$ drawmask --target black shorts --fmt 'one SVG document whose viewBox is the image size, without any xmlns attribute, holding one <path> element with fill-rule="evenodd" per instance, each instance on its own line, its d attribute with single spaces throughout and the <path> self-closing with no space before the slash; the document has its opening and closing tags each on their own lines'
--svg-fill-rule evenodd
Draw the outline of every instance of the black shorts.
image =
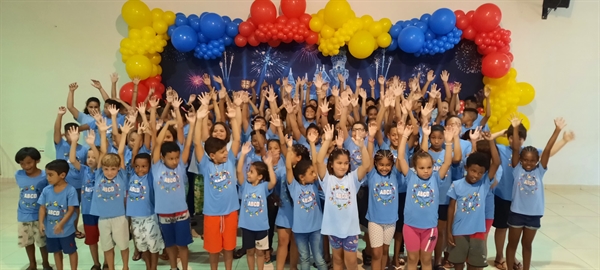
<svg viewBox="0 0 600 270">
<path fill-rule="evenodd" d="M 398 205 L 399 203 L 398 212 L 398 219 L 396 223 L 395 233 L 396 232 L 402 232 L 402 229 L 404 225 L 404 211 L 406 200 L 406 194 L 405 192 L 403 193 L 399 193 L 398 196 Z"/>
<path fill-rule="evenodd" d="M 255 248 L 259 250 L 269 250 L 268 237 L 268 230 L 260 231 L 253 231 L 242 228 L 242 249 L 246 250 Z"/>
<path fill-rule="evenodd" d="M 369 195 L 369 191 L 368 187 L 361 187 L 358 192 L 357 195 L 358 212 L 359 216 L 359 222 L 361 226 L 368 227 L 368 219 L 367 221 L 366 216 L 368 209 Z"/>
<path fill-rule="evenodd" d="M 439 205 L 438 210 L 438 220 L 445 221 L 449 220 L 448 219 L 448 210 L 449 206 L 447 205 Z"/>
<path fill-rule="evenodd" d="M 512 227 L 513 228 L 525 228 L 533 230 L 537 230 L 537 229 L 541 228 L 541 217 L 543 216 L 532 216 L 520 214 L 512 212 L 510 212 L 508 216 L 508 226 Z"/>
<path fill-rule="evenodd" d="M 494 228 L 501 229 L 507 229 L 508 227 L 508 220 L 510 211 L 511 203 L 513 202 L 505 200 L 497 196 L 494 196 L 494 220 L 492 224 Z"/>
<path fill-rule="evenodd" d="M 76 190 L 78 201 L 79 202 L 77 206 L 74 206 L 78 208 L 81 204 L 81 189 L 76 189 Z"/>
</svg>

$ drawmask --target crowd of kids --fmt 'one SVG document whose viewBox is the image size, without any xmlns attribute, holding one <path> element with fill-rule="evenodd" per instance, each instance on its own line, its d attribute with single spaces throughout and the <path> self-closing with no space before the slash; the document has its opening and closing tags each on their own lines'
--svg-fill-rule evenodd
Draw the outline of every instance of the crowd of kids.
<svg viewBox="0 0 600 270">
<path fill-rule="evenodd" d="M 131 105 L 119 100 L 116 93 L 117 75 L 111 74 L 112 87 L 110 96 L 96 79 L 91 82 L 103 98 L 89 97 L 82 112 L 73 104 L 78 83 L 70 83 L 66 106 L 58 108 L 53 137 L 57 157 L 41 170 L 36 166 L 41 160 L 40 151 L 26 146 L 16 153 L 15 160 L 23 168 L 15 174 L 20 193 L 17 216 L 19 246 L 25 248 L 30 262 L 28 269 L 36 269 L 35 246 L 40 249 L 44 270 L 51 269 L 47 253 L 53 253 L 55 267 L 63 270 L 63 253 L 68 254 L 71 269 L 78 269 L 78 250 L 75 239 L 84 239 L 93 260 L 92 270 L 115 269 L 115 249 L 120 253 L 123 269 L 129 269 L 130 241 L 134 244 L 133 260 L 143 259 L 147 269 L 157 269 L 159 257 L 168 259 L 171 269 L 188 269 L 189 247 L 195 237 L 203 238 L 203 249 L 209 253 L 210 268 L 216 270 L 222 255 L 225 268 L 231 270 L 233 259 L 246 255 L 249 269 L 263 269 L 266 262 L 275 261 L 276 270 L 283 270 L 288 259 L 290 269 L 358 269 L 357 251 L 360 238 L 366 242 L 361 262 L 374 270 L 397 269 L 481 269 L 488 266 L 486 242 L 491 225 L 496 228 L 494 238 L 496 246 L 495 266 L 500 269 L 530 269 L 533 241 L 544 212 L 544 177 L 550 157 L 575 137 L 573 132 L 564 131 L 562 140 L 556 141 L 566 124 L 560 117 L 555 120 L 555 130 L 544 148 L 522 147 L 528 132 L 516 116 L 505 130 L 491 134 L 486 124 L 490 114 L 489 100 L 484 115 L 479 115 L 477 99 L 468 96 L 459 114 L 461 83 L 448 84 L 449 72 L 441 72 L 442 89 L 432 82 L 436 75 L 430 70 L 422 87 L 417 76 L 402 82 L 399 77 L 370 79 L 365 90 L 361 78 L 357 78 L 353 90 L 340 75 L 338 85 L 328 84 L 318 74 L 313 82 L 299 77 L 294 86 L 286 79 L 277 80 L 278 95 L 272 85 L 264 83 L 256 90 L 256 81 L 242 80 L 240 91 L 227 91 L 220 77 L 204 75 L 203 80 L 208 90 L 185 101 L 170 87 L 162 100 L 149 93 L 147 100 L 136 100 L 139 79 L 132 80 L 135 86 Z M 195 208 L 194 180 L 203 182 L 203 209 Z M 203 231 L 198 235 L 191 228 L 192 215 L 203 215 Z M 511 145 L 497 145 L 494 139 L 506 135 Z M 515 255 L 519 242 L 522 247 L 523 262 L 516 261 Z M 63 117 L 68 111 L 76 121 L 62 125 Z M 241 248 L 236 249 L 238 232 L 242 235 Z M 316 99 L 311 99 L 310 88 L 316 88 Z M 275 231 L 277 235 L 277 248 L 272 246 Z"/>
</svg>

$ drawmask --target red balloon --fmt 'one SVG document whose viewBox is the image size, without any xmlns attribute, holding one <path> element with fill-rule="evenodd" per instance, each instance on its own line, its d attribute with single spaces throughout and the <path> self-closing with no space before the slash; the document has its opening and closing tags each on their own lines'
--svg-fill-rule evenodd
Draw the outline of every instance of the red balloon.
<svg viewBox="0 0 600 270">
<path fill-rule="evenodd" d="M 261 24 L 272 23 L 276 21 L 277 14 L 277 10 L 274 4 L 269 0 L 260 0 L 258 1 L 254 1 L 251 6 L 250 14 L 253 19 L 254 23 Z"/>
<path fill-rule="evenodd" d="M 482 75 L 492 78 L 500 78 L 507 74 L 510 69 L 511 61 L 508 55 L 503 53 L 498 52 L 494 52 L 484 57 L 482 61 Z"/>
<path fill-rule="evenodd" d="M 251 24 L 252 26 L 256 27 L 257 24 L 255 23 L 252 17 L 248 17 L 246 21 L 247 22 Z"/>
<path fill-rule="evenodd" d="M 290 27 L 295 27 L 299 25 L 300 23 L 301 22 L 297 19 L 295 18 L 291 18 L 293 19 L 288 20 L 287 25 L 292 26 Z"/>
<path fill-rule="evenodd" d="M 155 77 L 151 77 L 142 81 L 142 83 L 148 87 L 150 90 L 150 88 L 154 88 L 155 89 L 155 93 L 161 94 L 164 93 L 165 89 L 165 87 L 161 82 L 160 80 Z"/>
<path fill-rule="evenodd" d="M 474 11 L 472 10 L 466 13 L 466 17 L 470 20 L 472 20 L 472 19 L 474 15 Z"/>
<path fill-rule="evenodd" d="M 314 32 L 310 32 L 306 38 L 306 43 L 310 45 L 316 44 L 318 41 L 318 34 Z"/>
<path fill-rule="evenodd" d="M 254 26 L 250 23 L 246 21 L 247 22 L 244 22 L 240 23 L 238 30 L 239 30 L 239 34 L 245 37 L 247 37 L 251 35 L 256 30 Z"/>
<path fill-rule="evenodd" d="M 456 10 L 455 12 L 454 10 L 454 13 L 456 17 L 457 21 L 466 15 L 464 11 L 460 10 Z"/>
<path fill-rule="evenodd" d="M 282 32 L 279 32 L 277 36 L 280 40 L 283 40 L 285 36 L 286 35 Z"/>
<path fill-rule="evenodd" d="M 266 24 L 259 24 L 257 28 L 262 31 L 264 31 L 268 30 Z"/>
<path fill-rule="evenodd" d="M 508 45 L 501 47 L 497 50 L 500 52 L 505 53 L 509 53 L 510 51 L 510 46 Z"/>
<path fill-rule="evenodd" d="M 133 95 L 134 87 L 134 86 L 133 82 L 128 82 L 121 87 L 119 94 L 120 99 L 131 105 Z M 149 91 L 148 87 L 145 84 L 141 83 L 137 85 L 137 101 L 142 102 L 145 100 L 148 95 Z"/>
<path fill-rule="evenodd" d="M 493 30 L 499 26 L 502 16 L 500 8 L 494 4 L 490 3 L 486 3 L 477 8 L 473 16 L 472 22 L 473 28 L 479 32 L 488 32 Z"/>
<path fill-rule="evenodd" d="M 284 15 L 279 16 L 276 20 L 276 23 L 281 24 L 286 24 L 288 20 L 288 18 Z"/>
<path fill-rule="evenodd" d="M 488 46 L 488 47 L 482 50 L 484 54 L 484 55 L 488 55 L 496 52 L 497 50 L 498 49 L 494 46 Z"/>
<path fill-rule="evenodd" d="M 260 36 L 261 37 L 257 36 L 256 39 L 261 43 L 265 43 L 269 41 L 269 39 L 264 35 Z"/>
<path fill-rule="evenodd" d="M 304 37 L 300 35 L 296 35 L 295 37 L 294 35 L 294 39 L 297 43 L 301 43 L 304 42 Z"/>
<path fill-rule="evenodd" d="M 306 0 L 283 0 L 281 1 L 281 5 L 280 7 L 284 15 L 285 15 L 290 18 L 297 18 L 301 16 L 305 12 L 306 8 Z"/>
<path fill-rule="evenodd" d="M 162 81 L 162 76 L 161 75 L 157 75 L 153 78 L 155 78 L 160 81 Z"/>
<path fill-rule="evenodd" d="M 312 16 L 308 14 L 302 14 L 299 19 L 300 23 L 303 25 L 308 27 L 311 19 L 312 19 Z"/>
<path fill-rule="evenodd" d="M 278 47 L 280 45 L 281 41 L 279 40 L 271 40 L 273 41 L 269 41 L 268 44 L 272 47 Z"/>
<path fill-rule="evenodd" d="M 248 45 L 249 43 L 250 45 L 255 47 L 259 45 L 260 43 L 256 38 L 254 35 L 252 35 L 247 38 Z"/>
<path fill-rule="evenodd" d="M 463 30 L 469 27 L 469 22 L 466 17 L 463 17 L 459 19 L 457 17 L 456 26 L 456 27 L 462 30 Z"/>
<path fill-rule="evenodd" d="M 469 27 L 463 30 L 463 32 L 462 37 L 468 40 L 474 40 L 476 36 L 476 32 L 470 25 Z"/>
<path fill-rule="evenodd" d="M 514 58 L 513 54 L 509 52 L 509 53 L 506 54 L 510 60 L 511 62 L 515 59 Z"/>
<path fill-rule="evenodd" d="M 491 39 L 487 38 L 486 37 L 483 41 L 483 44 L 488 45 L 490 45 L 491 41 Z"/>
<path fill-rule="evenodd" d="M 474 42 L 478 45 L 480 45 L 484 44 L 484 38 L 483 38 L 479 36 L 477 36 L 474 41 L 476 41 Z"/>
<path fill-rule="evenodd" d="M 478 53 L 482 55 L 484 55 L 484 51 L 479 47 L 478 46 L 477 51 Z"/>
<path fill-rule="evenodd" d="M 238 47 L 242 47 L 246 46 L 247 42 L 247 41 L 246 37 L 245 37 L 241 35 L 237 35 L 235 38 L 235 43 Z"/>
</svg>

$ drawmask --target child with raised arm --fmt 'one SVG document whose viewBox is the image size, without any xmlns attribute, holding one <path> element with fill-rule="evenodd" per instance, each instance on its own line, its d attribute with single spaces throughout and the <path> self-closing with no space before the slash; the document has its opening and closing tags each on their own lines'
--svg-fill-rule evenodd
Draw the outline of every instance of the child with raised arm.
<svg viewBox="0 0 600 270">
<path fill-rule="evenodd" d="M 108 128 L 105 118 L 101 118 L 96 124 L 100 133 L 100 145 L 99 161 L 95 172 L 94 195 L 91 202 L 90 214 L 99 217 L 98 224 L 100 237 L 100 241 L 109 270 L 115 270 L 115 254 L 114 250 L 115 246 L 120 249 L 123 265 L 123 269 L 128 270 L 129 242 L 129 225 L 125 213 L 125 196 L 127 181 L 127 173 L 125 168 L 124 157 L 125 139 L 119 143 L 118 154 L 111 153 L 107 153 L 108 144 L 106 136 Z M 132 123 L 126 122 L 120 129 L 125 133 L 132 129 Z"/>
<path fill-rule="evenodd" d="M 58 159 L 51 162 L 46 165 L 46 174 L 49 185 L 44 188 L 37 202 L 40 206 L 39 211 L 39 231 L 47 236 L 47 251 L 54 254 L 55 264 L 58 270 L 63 270 L 63 253 L 69 254 L 70 267 L 72 270 L 77 269 L 78 261 L 77 249 L 75 239 L 74 215 L 75 211 L 75 207 L 79 205 L 75 188 L 68 184 L 65 179 L 70 169 L 68 163 L 64 160 Z"/>
<path fill-rule="evenodd" d="M 354 143 L 361 149 L 362 159 L 362 164 L 353 170 L 350 164 L 350 153 L 345 149 L 335 149 L 329 156 L 327 164 L 324 163 L 326 153 L 333 138 L 334 126 L 324 126 L 324 138 L 325 140 L 316 160 L 318 177 L 321 179 L 321 184 L 326 196 L 322 225 L 321 229 L 323 234 L 329 236 L 330 243 L 333 248 L 334 265 L 334 269 L 342 269 L 345 264 L 346 269 L 353 270 L 357 269 L 357 255 L 358 237 L 360 230 L 356 195 L 361 183 L 358 179 L 363 179 L 372 166 L 371 158 L 368 151 L 363 142 L 353 137 Z M 373 144 L 375 138 L 369 138 L 369 145 Z M 340 220 L 344 220 L 344 223 L 339 223 Z"/>
<path fill-rule="evenodd" d="M 48 184 L 46 177 L 46 173 L 38 168 L 37 165 L 41 159 L 41 155 L 39 151 L 32 147 L 23 147 L 15 154 L 15 160 L 22 168 L 15 173 L 16 182 L 20 189 L 19 202 L 17 211 L 18 231 L 18 245 L 25 249 L 30 263 L 28 269 L 37 269 L 37 265 L 35 255 L 35 245 L 37 245 L 40 251 L 42 257 L 44 270 L 51 269 L 48 259 L 48 254 L 46 246 L 46 238 L 39 230 L 39 205 L 37 201 L 42 191 Z"/>
<path fill-rule="evenodd" d="M 446 143 L 444 161 L 435 173 L 434 168 L 434 160 L 428 152 L 422 151 L 413 153 L 412 161 L 414 169 L 410 168 L 406 159 L 398 158 L 396 164 L 403 175 L 407 188 L 407 193 L 404 214 L 405 222 L 403 230 L 404 239 L 408 253 L 407 270 L 416 270 L 420 260 L 422 269 L 432 270 L 431 255 L 436 245 L 438 232 L 438 209 L 440 201 L 445 194 L 438 194 L 440 185 L 445 181 L 450 181 L 446 176 L 452 162 L 452 144 L 455 134 L 458 130 L 453 127 L 446 127 L 443 136 Z M 404 127 L 404 123 L 399 123 L 397 129 L 402 137 L 398 149 L 398 157 L 405 156 L 406 143 L 413 130 L 412 126 Z"/>
<path fill-rule="evenodd" d="M 532 249 L 532 245 L 536 232 L 541 226 L 541 218 L 544 213 L 544 208 L 545 202 L 543 180 L 548 164 L 552 149 L 561 131 L 567 125 L 563 118 L 554 119 L 555 129 L 553 133 L 540 156 L 536 148 L 531 146 L 527 146 L 521 150 L 521 146 L 523 142 L 519 139 L 519 133 L 517 127 L 521 124 L 521 120 L 513 115 L 511 122 L 513 129 L 513 139 L 511 144 L 512 152 L 511 166 L 514 168 L 513 173 L 514 180 L 513 193 L 513 200 L 508 218 L 509 232 L 508 242 L 506 250 L 507 267 L 512 268 L 515 261 L 515 255 L 519 242 L 521 242 L 523 259 L 523 270 L 529 270 L 531 266 Z"/>
<path fill-rule="evenodd" d="M 500 158 L 494 142 L 489 133 L 486 133 L 485 138 L 489 142 L 492 161 L 490 165 L 490 158 L 487 154 L 479 152 L 472 153 L 467 159 L 465 168 L 466 174 L 464 178 L 454 181 L 451 186 L 448 195 L 451 198 L 448 210 L 448 230 L 447 234 L 448 244 L 451 247 L 448 259 L 454 265 L 455 269 L 460 270 L 464 269 L 466 262 L 470 270 L 482 269 L 487 267 L 487 249 L 485 244 L 486 222 L 485 218 L 486 202 L 487 195 L 497 183 L 495 176 L 500 164 Z"/>
</svg>

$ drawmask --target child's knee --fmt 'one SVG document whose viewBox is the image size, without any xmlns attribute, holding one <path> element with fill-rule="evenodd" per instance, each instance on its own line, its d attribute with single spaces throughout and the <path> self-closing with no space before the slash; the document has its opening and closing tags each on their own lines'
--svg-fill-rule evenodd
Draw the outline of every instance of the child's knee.
<svg viewBox="0 0 600 270">
<path fill-rule="evenodd" d="M 256 249 L 252 248 L 253 249 L 247 249 L 246 251 L 247 255 L 252 256 L 254 256 L 256 252 Z"/>
</svg>

